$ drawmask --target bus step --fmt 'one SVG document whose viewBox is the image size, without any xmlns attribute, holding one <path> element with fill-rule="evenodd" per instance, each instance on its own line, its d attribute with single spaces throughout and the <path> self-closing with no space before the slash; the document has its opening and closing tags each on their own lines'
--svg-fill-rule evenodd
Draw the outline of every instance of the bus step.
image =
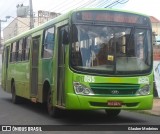
<svg viewBox="0 0 160 134">
<path fill-rule="evenodd" d="M 31 101 L 35 103 L 37 103 L 37 98 L 31 98 Z"/>
</svg>

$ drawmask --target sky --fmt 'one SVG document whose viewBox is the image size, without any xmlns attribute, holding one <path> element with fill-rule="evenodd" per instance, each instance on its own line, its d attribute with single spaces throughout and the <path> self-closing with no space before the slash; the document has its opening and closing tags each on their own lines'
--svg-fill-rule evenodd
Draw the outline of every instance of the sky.
<svg viewBox="0 0 160 134">
<path fill-rule="evenodd" d="M 32 0 L 33 10 L 35 12 L 35 16 L 37 15 L 37 11 L 40 10 L 51 11 L 53 12 L 64 13 L 69 10 L 72 9 L 84 6 L 84 5 L 87 7 L 86 5 L 90 5 L 90 7 L 93 7 L 98 6 L 98 7 L 102 6 L 106 6 L 110 4 L 116 0 Z M 110 8 L 113 8 L 138 12 L 152 16 L 153 16 L 160 20 L 160 13 L 159 8 L 160 10 L 159 0 L 123 0 L 125 1 L 124 4 L 117 4 L 117 6 L 110 6 Z M 29 6 L 29 1 L 31 0 L 0 0 L 0 18 L 1 20 L 5 20 L 5 17 L 8 16 L 16 17 L 17 8 L 16 6 L 23 3 L 24 6 Z M 11 18 L 6 21 L 8 22 L 2 22 L 1 24 L 2 30 L 14 19 L 12 18 Z M 122 0 L 118 0 L 122 3 Z"/>
</svg>

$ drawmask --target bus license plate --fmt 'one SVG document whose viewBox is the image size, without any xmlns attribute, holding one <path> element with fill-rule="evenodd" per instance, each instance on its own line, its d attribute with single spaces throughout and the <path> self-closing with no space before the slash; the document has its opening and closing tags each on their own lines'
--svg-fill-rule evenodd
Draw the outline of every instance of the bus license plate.
<svg viewBox="0 0 160 134">
<path fill-rule="evenodd" d="M 117 107 L 121 107 L 122 106 L 122 102 L 118 101 L 108 101 L 107 104 L 108 106 Z"/>
</svg>

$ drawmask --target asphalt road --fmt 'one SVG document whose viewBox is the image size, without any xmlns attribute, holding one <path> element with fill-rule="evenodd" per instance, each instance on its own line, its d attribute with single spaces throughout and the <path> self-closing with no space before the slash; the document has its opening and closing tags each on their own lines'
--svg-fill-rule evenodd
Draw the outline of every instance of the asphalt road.
<svg viewBox="0 0 160 134">
<path fill-rule="evenodd" d="M 104 111 L 69 111 L 65 112 L 63 116 L 60 118 L 52 118 L 48 115 L 46 110 L 44 106 L 40 104 L 35 104 L 25 100 L 20 104 L 12 104 L 11 99 L 11 94 L 9 94 L 1 90 L 1 87 L 0 90 L 0 125 L 57 125 L 61 126 L 66 125 L 71 125 L 71 128 L 72 126 L 74 131 L 74 125 L 79 126 L 88 126 L 93 129 L 94 132 L 92 132 L 92 129 L 91 130 L 86 132 L 87 134 L 91 133 L 95 133 L 97 134 L 102 133 L 120 133 L 124 134 L 124 133 L 128 134 L 130 132 L 126 131 L 127 132 L 119 131 L 100 131 L 100 132 L 95 130 L 96 125 L 101 126 L 106 125 L 110 125 L 116 129 L 113 130 L 118 130 L 117 125 L 126 125 L 130 126 L 139 125 L 159 125 L 160 127 L 160 117 L 134 111 L 122 111 L 117 118 L 107 118 Z M 78 133 L 82 134 L 86 131 L 81 132 L 77 131 L 68 132 L 69 133 Z M 59 131 L 56 133 L 64 133 L 66 134 L 66 131 L 61 130 L 63 131 Z M 150 130 L 145 132 L 146 133 L 151 134 Z M 152 132 L 155 133 L 159 133 L 156 131 Z M 82 131 L 83 129 L 85 127 L 82 127 Z M 51 131 L 47 133 L 52 133 Z"/>
</svg>

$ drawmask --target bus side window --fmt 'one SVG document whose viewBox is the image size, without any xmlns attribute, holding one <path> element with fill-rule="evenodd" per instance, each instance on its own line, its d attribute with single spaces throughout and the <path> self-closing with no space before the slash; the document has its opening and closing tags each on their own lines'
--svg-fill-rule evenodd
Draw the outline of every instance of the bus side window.
<svg viewBox="0 0 160 134">
<path fill-rule="evenodd" d="M 15 42 L 11 44 L 11 49 L 10 58 L 10 62 L 15 62 L 16 60 L 16 42 Z"/>
<path fill-rule="evenodd" d="M 10 51 L 10 62 L 12 62 L 12 56 L 13 58 L 12 54 L 13 44 L 9 45 L 11 46 Z"/>
<path fill-rule="evenodd" d="M 16 50 L 15 57 L 15 61 L 18 61 L 18 58 L 19 54 L 18 56 L 19 50 L 19 41 L 17 41 L 16 44 Z"/>
<path fill-rule="evenodd" d="M 45 30 L 44 33 L 43 39 L 42 54 L 42 58 L 49 58 L 53 56 L 54 42 L 55 38 L 54 40 L 54 27 L 52 27 L 50 28 Z"/>
<path fill-rule="evenodd" d="M 29 36 L 30 37 L 26 37 L 24 41 L 24 60 L 29 60 L 30 50 L 31 37 Z"/>
<path fill-rule="evenodd" d="M 21 61 L 22 59 L 22 49 L 23 45 L 22 47 L 23 43 L 23 39 L 22 38 L 19 42 L 18 57 L 18 61 Z"/>
<path fill-rule="evenodd" d="M 25 55 L 26 45 L 26 38 L 23 38 L 22 47 L 22 61 L 26 60 L 25 59 Z"/>
</svg>

